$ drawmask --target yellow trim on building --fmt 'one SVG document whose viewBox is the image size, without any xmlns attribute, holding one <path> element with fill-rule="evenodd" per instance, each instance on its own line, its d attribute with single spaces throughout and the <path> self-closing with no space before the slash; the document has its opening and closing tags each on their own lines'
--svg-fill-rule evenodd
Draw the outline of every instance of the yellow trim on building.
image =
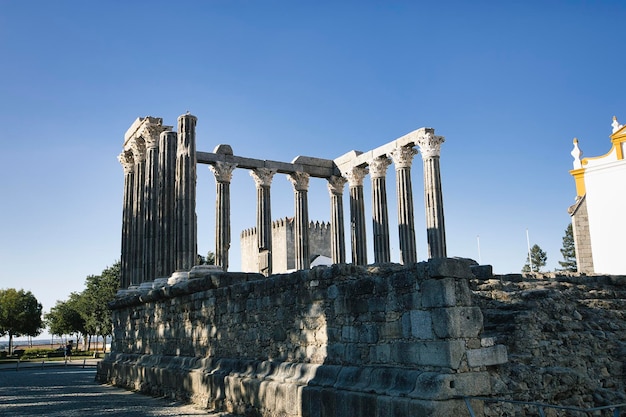
<svg viewBox="0 0 626 417">
<path fill-rule="evenodd" d="M 624 127 L 619 130 L 610 136 L 613 147 L 616 151 L 616 155 L 618 160 L 624 160 L 623 150 L 623 146 L 622 144 L 626 143 L 626 127 Z"/>
<path fill-rule="evenodd" d="M 577 196 L 581 197 L 585 195 L 586 194 L 586 190 L 584 178 L 585 168 L 581 168 L 579 169 L 575 169 L 570 171 L 570 174 L 574 177 L 575 181 Z"/>
</svg>

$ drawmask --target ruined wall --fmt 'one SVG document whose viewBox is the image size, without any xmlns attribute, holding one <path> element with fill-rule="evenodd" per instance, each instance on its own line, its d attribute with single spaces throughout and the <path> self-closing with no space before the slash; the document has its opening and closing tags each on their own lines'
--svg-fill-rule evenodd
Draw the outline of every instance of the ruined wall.
<svg viewBox="0 0 626 417">
<path fill-rule="evenodd" d="M 465 408 L 458 395 L 490 395 L 492 382 L 486 368 L 506 361 L 506 349 L 500 345 L 486 346 L 480 335 L 483 319 L 479 308 L 473 306 L 467 279 L 472 277 L 467 263 L 451 259 L 440 259 L 405 267 L 393 264 L 365 267 L 337 265 L 265 278 L 258 274 L 216 272 L 172 286 L 118 299 L 113 306 L 114 334 L 111 352 L 98 368 L 98 380 L 154 394 L 176 397 L 212 409 L 266 416 L 404 416 L 413 415 L 446 416 L 462 413 Z"/>
<path fill-rule="evenodd" d="M 509 362 L 492 371 L 495 397 L 589 408 L 626 402 L 625 386 L 626 336 L 626 276 L 598 276 L 545 274 L 533 276 L 509 275 L 470 280 L 475 305 L 480 306 L 484 316 L 484 335 L 494 337 L 497 342 L 506 345 L 509 353 Z M 486 416 L 500 416 L 505 411 L 514 416 L 511 404 L 499 408 L 494 406 L 487 409 Z"/>
</svg>

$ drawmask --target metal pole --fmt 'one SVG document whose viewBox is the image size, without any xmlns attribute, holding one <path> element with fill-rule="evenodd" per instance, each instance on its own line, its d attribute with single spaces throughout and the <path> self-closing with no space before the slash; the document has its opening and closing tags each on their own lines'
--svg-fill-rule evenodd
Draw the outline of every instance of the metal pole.
<svg viewBox="0 0 626 417">
<path fill-rule="evenodd" d="M 530 272 L 533 272 L 533 268 L 531 254 L 531 250 L 530 245 L 528 227 L 526 230 L 527 243 L 528 251 L 528 259 L 530 268 Z"/>
<path fill-rule="evenodd" d="M 478 254 L 478 258 L 479 264 L 482 264 L 481 259 L 480 242 L 479 235 L 477 235 L 477 240 Z"/>
</svg>

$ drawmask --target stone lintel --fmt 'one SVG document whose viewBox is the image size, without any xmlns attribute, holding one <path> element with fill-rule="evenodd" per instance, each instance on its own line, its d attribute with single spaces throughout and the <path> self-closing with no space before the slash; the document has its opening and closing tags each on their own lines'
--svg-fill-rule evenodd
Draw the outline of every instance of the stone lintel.
<svg viewBox="0 0 626 417">
<path fill-rule="evenodd" d="M 138 117 L 126 132 L 124 136 L 124 149 L 127 149 L 129 147 L 128 142 L 132 140 L 141 129 L 144 124 L 150 124 L 162 126 L 163 120 L 164 119 L 156 117 L 148 116 L 145 117 Z M 174 126 L 167 126 L 163 125 L 163 131 L 171 131 Z"/>
<path fill-rule="evenodd" d="M 419 139 L 427 134 L 434 134 L 434 128 L 422 127 L 390 142 L 367 152 L 351 151 L 339 157 L 334 160 L 335 164 L 339 167 L 340 171 L 344 172 L 355 166 L 362 166 L 367 164 L 367 162 L 380 156 L 388 156 L 391 151 L 400 147 L 410 146 L 408 147 L 416 146 Z"/>
<path fill-rule="evenodd" d="M 217 162 L 225 162 L 237 164 L 237 168 L 248 169 L 268 168 L 276 170 L 278 173 L 287 174 L 298 172 L 307 172 L 311 177 L 322 178 L 328 178 L 334 175 L 341 175 L 334 165 L 333 161 L 315 158 L 305 157 L 298 157 L 293 161 L 303 161 L 308 162 L 323 161 L 320 165 L 304 163 L 290 163 L 268 160 L 263 160 L 230 155 L 204 152 L 197 152 L 197 162 L 205 164 L 213 164 Z"/>
</svg>

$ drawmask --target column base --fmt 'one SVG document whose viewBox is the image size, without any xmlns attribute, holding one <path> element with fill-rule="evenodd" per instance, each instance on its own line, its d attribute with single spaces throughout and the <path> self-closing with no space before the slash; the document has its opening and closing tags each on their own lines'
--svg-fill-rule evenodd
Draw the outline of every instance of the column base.
<svg viewBox="0 0 626 417">
<path fill-rule="evenodd" d="M 168 279 L 167 284 L 170 285 L 174 285 L 179 282 L 188 280 L 189 278 L 189 272 L 185 271 L 175 271 Z"/>
</svg>

